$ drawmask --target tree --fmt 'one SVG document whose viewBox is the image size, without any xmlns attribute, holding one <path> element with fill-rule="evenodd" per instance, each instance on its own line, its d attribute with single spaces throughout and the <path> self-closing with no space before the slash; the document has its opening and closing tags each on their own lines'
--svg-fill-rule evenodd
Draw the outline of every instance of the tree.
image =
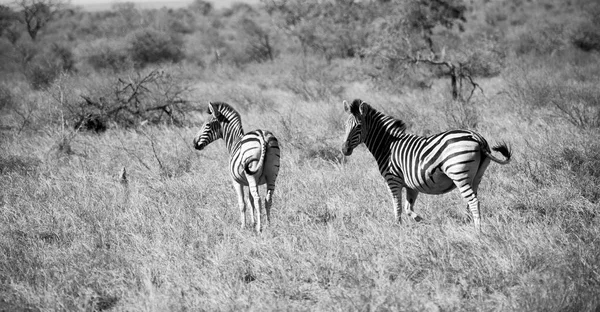
<svg viewBox="0 0 600 312">
<path fill-rule="evenodd" d="M 297 39 L 304 53 L 311 51 L 323 54 L 328 60 L 337 57 L 354 57 L 366 41 L 366 25 L 375 18 L 378 5 L 374 3 L 354 0 L 331 0 L 327 1 L 313 0 L 308 1 L 294 0 L 262 0 L 266 10 L 274 19 L 278 28 L 291 38 Z"/>
<path fill-rule="evenodd" d="M 250 55 L 251 59 L 259 61 L 274 60 L 274 50 L 272 44 L 272 38 L 268 30 L 268 28 L 262 27 L 253 19 L 247 17 L 243 17 L 240 24 L 242 28 L 241 31 L 248 36 L 248 44 L 247 53 Z"/>
<path fill-rule="evenodd" d="M 212 3 L 204 0 L 194 0 L 194 2 L 187 7 L 194 12 L 196 12 L 204 16 L 211 14 L 214 9 Z"/>
<path fill-rule="evenodd" d="M 45 27 L 49 21 L 50 21 L 55 17 L 56 13 L 63 9 L 65 3 L 61 0 L 17 0 L 16 4 L 22 11 L 22 21 L 26 27 L 31 39 L 35 41 L 39 31 Z"/>
<path fill-rule="evenodd" d="M 374 59 L 392 82 L 397 83 L 394 79 L 408 66 L 423 64 L 433 66 L 443 71 L 443 75 L 450 78 L 453 99 L 464 99 L 461 92 L 465 82 L 472 86 L 470 97 L 475 89 L 480 87 L 472 78 L 469 65 L 464 57 L 458 57 L 459 51 L 448 51 L 447 47 L 439 44 L 435 29 L 445 29 L 450 32 L 457 26 L 459 32 L 463 31 L 462 22 L 466 22 L 465 14 L 467 9 L 462 0 L 405 0 L 402 6 L 397 3 L 386 3 L 388 16 L 382 20 L 372 24 L 373 30 L 366 54 Z"/>
<path fill-rule="evenodd" d="M 0 5 L 0 36 L 4 36 L 14 45 L 19 38 L 21 33 L 19 30 L 17 25 L 19 20 L 18 14 L 9 7 L 8 6 Z"/>
</svg>

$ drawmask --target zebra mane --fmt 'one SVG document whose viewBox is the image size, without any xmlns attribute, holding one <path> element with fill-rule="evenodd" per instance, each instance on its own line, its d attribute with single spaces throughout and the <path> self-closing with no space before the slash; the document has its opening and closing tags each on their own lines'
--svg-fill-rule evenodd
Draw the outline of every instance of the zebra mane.
<svg viewBox="0 0 600 312">
<path fill-rule="evenodd" d="M 357 99 L 352 102 L 351 107 L 351 111 L 355 109 L 357 113 L 362 103 L 362 108 L 364 116 L 372 116 L 373 119 L 378 121 L 388 129 L 392 134 L 400 134 L 404 132 L 406 128 L 406 124 L 401 120 L 389 115 L 383 113 L 377 110 L 362 100 Z"/>
<path fill-rule="evenodd" d="M 212 102 L 212 103 L 216 110 L 220 112 L 219 122 L 220 121 L 226 121 L 230 122 L 234 117 L 237 117 L 240 121 L 241 123 L 241 117 L 239 113 L 232 107 L 228 104 L 224 102 Z M 224 120 L 220 119 L 224 117 Z"/>
</svg>

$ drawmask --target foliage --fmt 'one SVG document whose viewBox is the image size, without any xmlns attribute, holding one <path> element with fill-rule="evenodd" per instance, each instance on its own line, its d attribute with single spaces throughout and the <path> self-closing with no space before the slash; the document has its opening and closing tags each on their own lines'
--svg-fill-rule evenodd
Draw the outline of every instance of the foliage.
<svg viewBox="0 0 600 312">
<path fill-rule="evenodd" d="M 311 51 L 330 59 L 340 57 L 353 57 L 358 54 L 367 37 L 365 25 L 369 23 L 374 16 L 374 11 L 378 8 L 376 3 L 364 3 L 356 1 L 340 1 L 336 2 L 324 1 L 272 0 L 264 0 L 265 8 L 269 14 L 277 17 L 277 25 L 286 35 L 298 40 L 304 53 Z"/>
<path fill-rule="evenodd" d="M 69 72 L 74 70 L 74 56 L 70 49 L 66 46 L 55 44 L 48 46 L 41 54 L 35 51 L 35 55 L 30 62 L 26 63 L 26 76 L 30 83 L 34 89 L 40 89 L 48 87 L 62 72 Z"/>
<path fill-rule="evenodd" d="M 466 68 L 473 77 L 493 77 L 499 75 L 505 66 L 506 55 L 507 53 L 506 49 L 500 44 L 491 38 L 488 38 L 484 36 L 476 36 L 475 38 L 471 38 L 468 42 L 469 49 L 462 49 L 464 54 L 464 63 Z"/>
<path fill-rule="evenodd" d="M 10 108 L 14 106 L 15 102 L 14 96 L 13 95 L 7 83 L 0 82 L 0 111 L 6 108 Z"/>
<path fill-rule="evenodd" d="M 13 44 L 19 39 L 21 35 L 20 30 L 18 26 L 19 22 L 19 17 L 18 13 L 14 11 L 9 7 L 4 5 L 0 5 L 0 37 L 5 37 Z"/>
<path fill-rule="evenodd" d="M 194 0 L 189 6 L 190 10 L 198 13 L 204 16 L 209 15 L 214 9 L 212 2 L 207 1 L 203 0 Z"/>
<path fill-rule="evenodd" d="M 574 125 L 583 129 L 600 127 L 600 93 L 596 86 L 600 78 L 596 75 L 580 79 L 591 80 L 573 83 L 558 76 L 558 74 L 549 72 L 545 70 L 534 70 L 526 71 L 520 69 L 524 71 L 510 75 L 508 94 L 512 99 L 521 105 L 528 106 L 534 108 L 547 107 L 554 111 L 556 116 Z"/>
<path fill-rule="evenodd" d="M 146 70 L 132 73 L 128 76 L 121 76 L 110 80 L 104 88 L 99 88 L 92 86 L 88 86 L 88 91 L 80 96 L 78 100 L 73 99 L 67 106 L 68 114 L 67 118 L 73 121 L 75 129 L 90 130 L 101 132 L 110 124 L 115 124 L 126 128 L 137 127 L 146 123 L 157 124 L 184 125 L 189 112 L 193 109 L 185 97 L 188 90 L 180 76 L 176 72 L 159 70 Z M 51 91 L 56 99 L 60 91 L 66 89 L 59 83 Z M 67 79 L 63 82 L 69 83 Z"/>
<path fill-rule="evenodd" d="M 445 104 L 445 110 L 446 122 L 449 128 L 454 129 L 465 129 L 476 130 L 481 120 L 480 114 L 477 109 L 476 103 L 469 101 L 464 100 L 460 101 L 454 100 L 447 100 Z"/>
<path fill-rule="evenodd" d="M 571 172 L 571 181 L 581 192 L 583 197 L 584 197 L 593 203 L 598 203 L 600 200 L 600 189 L 597 187 L 600 186 L 600 145 L 596 142 L 591 142 L 579 148 L 575 148 L 567 147 L 562 150 L 561 159 L 566 165 Z M 555 165 L 555 167 L 560 167 L 560 163 Z"/>
<path fill-rule="evenodd" d="M 146 65 L 163 62 L 178 62 L 183 58 L 183 54 L 182 50 L 183 42 L 179 36 L 173 33 L 167 33 L 155 30 L 151 28 L 144 28 L 131 33 L 128 38 L 129 44 L 129 51 L 132 61 L 139 67 L 145 67 Z"/>
<path fill-rule="evenodd" d="M 333 66 L 326 66 L 322 61 L 303 58 L 301 58 L 299 62 L 293 65 L 293 75 L 282 81 L 283 87 L 288 90 L 299 96 L 306 101 L 315 101 L 323 99 L 331 99 L 339 96 L 343 90 L 340 83 Z"/>
<path fill-rule="evenodd" d="M 87 63 L 91 65 L 96 71 L 107 70 L 114 72 L 126 71 L 132 68 L 132 61 L 124 44 L 119 41 L 106 39 L 99 39 L 91 43 L 86 49 L 84 58 L 86 59 Z"/>
<path fill-rule="evenodd" d="M 61 9 L 64 4 L 62 0 L 19 0 L 15 2 L 21 10 L 22 16 L 22 21 L 25 25 L 30 38 L 35 41 L 40 30 L 44 29 L 48 23 L 52 20 Z"/>
<path fill-rule="evenodd" d="M 523 28 L 515 44 L 515 52 L 519 55 L 532 53 L 536 55 L 552 54 L 565 48 L 569 44 L 568 39 L 568 33 L 564 24 L 548 22 L 542 22 L 536 25 L 527 28 Z"/>
<path fill-rule="evenodd" d="M 584 21 L 579 25 L 576 28 L 573 32 L 572 39 L 573 44 L 579 48 L 585 51 L 600 51 L 600 19 L 599 15 L 600 11 L 600 5 L 598 5 L 588 13 L 590 17 Z"/>
<path fill-rule="evenodd" d="M 244 17 L 239 24 L 241 28 L 240 31 L 246 35 L 248 39 L 246 50 L 246 53 L 250 60 L 258 62 L 267 61 L 273 61 L 276 56 L 276 53 L 272 44 L 273 36 L 269 33 L 268 28 L 257 24 L 254 20 L 247 17 Z"/>
</svg>

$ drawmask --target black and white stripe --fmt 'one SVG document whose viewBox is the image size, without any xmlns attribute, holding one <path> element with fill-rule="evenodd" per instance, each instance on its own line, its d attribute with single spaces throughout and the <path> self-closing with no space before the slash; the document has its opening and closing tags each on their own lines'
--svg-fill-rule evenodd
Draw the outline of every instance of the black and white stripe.
<svg viewBox="0 0 600 312">
<path fill-rule="evenodd" d="M 504 156 L 504 160 L 494 157 L 485 139 L 475 132 L 467 130 L 451 130 L 428 137 L 423 137 L 405 133 L 405 124 L 401 121 L 377 111 L 365 102 L 357 99 L 350 104 L 344 101 L 344 110 L 350 114 L 346 123 L 346 138 L 341 151 L 348 156 L 360 143 L 364 143 L 375 158 L 380 172 L 388 184 L 393 200 L 395 218 L 399 221 L 401 216 L 402 189 L 406 187 L 406 201 L 403 207 L 408 216 L 418 221 L 422 219 L 413 210 L 418 193 L 435 194 L 442 194 L 457 188 L 467 203 L 476 227 L 480 229 L 479 201 L 477 197 L 477 189 L 485 171 L 491 160 L 500 164 L 510 163 L 511 151 L 505 143 L 491 148 Z"/>
<path fill-rule="evenodd" d="M 211 117 L 203 126 L 194 139 L 194 148 L 201 150 L 213 141 L 223 138 L 230 155 L 229 170 L 238 197 L 238 201 L 241 217 L 241 226 L 245 228 L 246 220 L 245 215 L 246 207 L 244 196 L 244 186 L 249 186 L 249 197 L 252 208 L 250 219 L 258 233 L 261 228 L 260 212 L 261 208 L 261 201 L 257 186 L 267 184 L 267 189 L 265 200 L 265 209 L 268 223 L 270 223 L 270 212 L 275 184 L 278 175 L 280 164 L 280 150 L 278 141 L 270 131 L 256 130 L 244 134 L 240 114 L 227 104 L 219 102 L 209 103 L 208 110 Z"/>
</svg>

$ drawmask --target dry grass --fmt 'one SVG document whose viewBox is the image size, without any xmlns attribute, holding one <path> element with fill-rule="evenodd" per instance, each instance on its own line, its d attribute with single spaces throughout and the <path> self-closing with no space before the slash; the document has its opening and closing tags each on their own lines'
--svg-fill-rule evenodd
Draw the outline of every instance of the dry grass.
<svg viewBox="0 0 600 312">
<path fill-rule="evenodd" d="M 350 101 L 355 93 L 379 109 L 407 120 L 413 133 L 430 134 L 460 123 L 463 117 L 492 142 L 509 141 L 515 153 L 513 162 L 507 166 L 491 165 L 480 187 L 483 213 L 483 234 L 477 235 L 463 214 L 465 205 L 457 192 L 441 196 L 420 195 L 416 208 L 426 222 L 394 224 L 388 192 L 371 155 L 362 147 L 344 161 L 337 153 L 342 136 L 343 111 L 340 99 L 308 102 L 301 96 L 272 87 L 253 72 L 215 88 L 211 82 L 198 82 L 198 101 L 205 104 L 204 94 L 227 97 L 228 86 L 243 85 L 248 107 L 241 108 L 246 129 L 269 128 L 281 139 L 282 163 L 274 199 L 273 222 L 261 235 L 239 229 L 236 198 L 226 170 L 227 155 L 222 141 L 199 153 L 190 144 L 196 128 L 146 127 L 136 131 L 112 129 L 101 135 L 73 133 L 50 126 L 41 131 L 19 130 L 16 116 L 12 130 L 3 130 L 0 166 L 0 310 L 229 311 L 249 310 L 262 311 L 362 311 L 366 310 L 457 311 L 484 310 L 521 311 L 595 311 L 600 305 L 599 183 L 597 142 L 600 136 L 596 129 L 580 129 L 562 118 L 554 118 L 552 108 L 511 102 L 510 84 L 498 78 L 480 81 L 487 93 L 474 98 L 475 110 L 466 115 L 449 116 L 444 83 L 434 84 L 433 89 L 390 96 L 360 83 L 350 84 L 344 92 Z M 123 167 L 127 169 L 128 184 L 121 183 L 118 174 Z M 262 98 L 271 98 L 264 108 L 255 109 Z"/>
</svg>

